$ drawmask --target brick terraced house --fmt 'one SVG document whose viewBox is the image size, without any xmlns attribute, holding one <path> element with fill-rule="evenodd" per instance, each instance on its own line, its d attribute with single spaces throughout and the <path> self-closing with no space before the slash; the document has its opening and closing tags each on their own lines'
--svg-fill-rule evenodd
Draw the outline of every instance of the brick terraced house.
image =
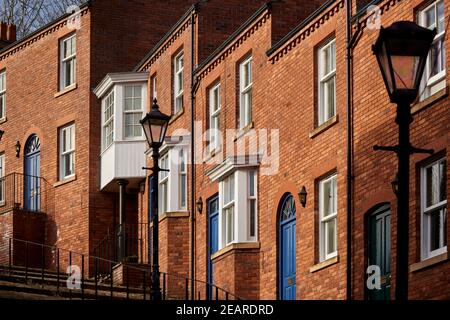
<svg viewBox="0 0 450 320">
<path fill-rule="evenodd" d="M 386 27 L 399 20 L 409 20 L 438 31 L 426 65 L 420 96 L 412 107 L 411 143 L 417 148 L 434 149 L 434 155 L 412 155 L 410 172 L 409 295 L 411 299 L 450 299 L 449 227 L 447 216 L 449 123 L 449 46 L 450 4 L 448 0 L 213 1 L 136 1 L 129 5 L 120 0 L 109 6 L 97 0 L 81 8 L 81 29 L 67 30 L 64 17 L 24 39 L 13 43 L 14 27 L 1 25 L 0 45 L 7 45 L 0 53 L 0 103 L 1 108 L 0 172 L 2 179 L 0 198 L 0 264 L 8 264 L 8 252 L 13 252 L 14 264 L 23 264 L 23 246 L 7 244 L 9 237 L 39 242 L 117 262 L 100 266 L 102 272 L 124 281 L 126 268 L 151 264 L 152 194 L 151 173 L 144 169 L 153 165 L 139 121 L 156 100 L 162 112 L 172 116 L 165 142 L 161 149 L 160 167 L 168 170 L 160 173 L 158 190 L 159 254 L 165 294 L 175 297 L 224 299 L 224 293 L 247 299 L 393 299 L 395 288 L 397 201 L 391 184 L 396 175 L 396 155 L 372 150 L 374 145 L 393 145 L 397 143 L 396 106 L 390 103 L 372 48 L 382 26 Z M 379 289 L 367 285 L 374 266 L 380 271 Z M 81 263 L 71 256 L 63 259 L 64 265 Z M 146 281 L 133 277 L 138 286 Z M 90 264 L 90 272 L 99 267 Z"/>
</svg>

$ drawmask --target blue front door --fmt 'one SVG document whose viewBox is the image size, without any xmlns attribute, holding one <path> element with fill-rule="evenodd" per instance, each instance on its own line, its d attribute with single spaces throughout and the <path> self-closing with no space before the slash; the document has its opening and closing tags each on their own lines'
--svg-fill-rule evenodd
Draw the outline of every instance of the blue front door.
<svg viewBox="0 0 450 320">
<path fill-rule="evenodd" d="M 219 206 L 219 200 L 218 196 L 216 196 L 209 200 L 208 203 L 209 226 L 208 243 L 208 283 L 212 285 L 214 280 L 213 277 L 213 266 L 211 257 L 214 253 L 218 251 L 218 228 Z M 211 287 L 209 288 L 208 297 L 209 299 L 213 298 L 213 288 Z"/>
<path fill-rule="evenodd" d="M 29 138 L 25 147 L 25 158 L 24 169 L 25 173 L 24 180 L 24 209 L 31 211 L 40 211 L 40 196 L 41 192 L 40 177 L 40 142 L 39 138 L 35 134 Z"/>
<path fill-rule="evenodd" d="M 279 215 L 280 219 L 279 225 L 280 245 L 280 253 L 279 251 L 280 259 L 279 272 L 280 276 L 279 281 L 280 286 L 279 291 L 279 296 L 281 300 L 296 300 L 296 212 L 294 199 L 292 195 L 288 195 L 283 201 Z"/>
</svg>

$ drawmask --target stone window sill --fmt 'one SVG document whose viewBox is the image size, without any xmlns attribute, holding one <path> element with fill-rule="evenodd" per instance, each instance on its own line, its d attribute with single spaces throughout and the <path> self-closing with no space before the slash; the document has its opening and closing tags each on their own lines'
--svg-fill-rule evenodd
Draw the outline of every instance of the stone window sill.
<svg viewBox="0 0 450 320">
<path fill-rule="evenodd" d="M 254 128 L 254 122 L 251 122 L 245 127 L 239 130 L 236 135 L 234 139 L 234 143 L 235 142 L 239 139 L 244 136 L 250 131 Z"/>
<path fill-rule="evenodd" d="M 54 188 L 55 186 L 55 188 L 69 183 L 77 180 L 77 179 L 76 175 L 73 176 L 57 182 L 53 185 Z"/>
<path fill-rule="evenodd" d="M 334 257 L 319 263 L 309 268 L 309 272 L 311 273 L 315 273 L 316 272 L 324 269 L 339 262 L 339 256 L 336 256 Z"/>
<path fill-rule="evenodd" d="M 0 119 L 0 124 L 2 124 L 6 122 L 7 122 L 7 118 L 5 117 L 4 117 Z"/>
<path fill-rule="evenodd" d="M 309 135 L 310 139 L 311 139 L 317 136 L 326 131 L 337 123 L 339 122 L 339 120 L 338 115 L 336 115 L 318 127 L 311 131 Z"/>
<path fill-rule="evenodd" d="M 169 125 L 176 121 L 179 118 L 184 114 L 184 108 L 180 109 L 177 113 L 172 116 L 169 122 Z"/>
<path fill-rule="evenodd" d="M 450 256 L 448 252 L 444 252 L 446 253 L 441 254 L 414 264 L 410 265 L 410 272 L 414 273 L 436 265 L 442 262 L 446 261 L 450 259 Z"/>
<path fill-rule="evenodd" d="M 448 96 L 450 90 L 449 86 L 446 86 L 445 88 L 437 92 L 431 96 L 420 102 L 412 106 L 411 113 L 414 114 L 418 113 L 421 111 L 426 109 L 434 104 L 440 100 Z"/>
<path fill-rule="evenodd" d="M 214 260 L 224 255 L 229 252 L 236 250 L 242 250 L 259 249 L 260 247 L 260 243 L 258 242 L 249 242 L 247 243 L 234 243 L 230 244 L 222 249 L 211 255 L 211 260 Z"/>
<path fill-rule="evenodd" d="M 165 212 L 158 215 L 158 221 L 160 222 L 168 218 L 176 218 L 189 217 L 189 212 L 187 211 L 179 211 L 175 212 Z"/>
<path fill-rule="evenodd" d="M 56 98 L 57 98 L 66 94 L 77 89 L 77 85 L 76 83 L 58 92 L 53 96 Z"/>
<path fill-rule="evenodd" d="M 216 149 L 214 149 L 208 152 L 206 156 L 203 160 L 203 163 L 206 163 L 212 159 L 221 152 L 221 148 L 220 147 Z"/>
</svg>

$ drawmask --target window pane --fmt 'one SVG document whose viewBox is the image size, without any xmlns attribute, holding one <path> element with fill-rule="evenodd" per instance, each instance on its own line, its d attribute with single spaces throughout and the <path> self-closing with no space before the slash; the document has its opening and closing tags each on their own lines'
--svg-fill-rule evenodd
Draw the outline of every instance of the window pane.
<svg viewBox="0 0 450 320">
<path fill-rule="evenodd" d="M 439 201 L 444 201 L 447 199 L 446 190 L 447 190 L 446 185 L 446 178 L 447 174 L 446 167 L 446 161 L 444 160 L 439 163 L 439 177 L 440 181 L 439 186 L 439 195 L 440 193 Z"/>
<path fill-rule="evenodd" d="M 425 26 L 429 28 L 434 28 L 435 22 L 435 13 L 434 6 L 433 6 L 424 13 L 425 21 Z"/>
<path fill-rule="evenodd" d="M 326 222 L 326 226 L 327 242 L 327 249 L 325 253 L 330 254 L 336 251 L 336 219 L 329 220 L 331 221 Z"/>
<path fill-rule="evenodd" d="M 441 234 L 442 236 L 441 229 L 442 231 L 444 227 L 442 224 L 443 220 L 441 215 L 443 212 L 443 210 L 436 210 L 430 213 L 429 214 L 429 237 L 430 251 L 433 251 L 437 249 L 441 248 Z"/>
<path fill-rule="evenodd" d="M 323 207 L 324 205 L 323 212 L 323 216 L 326 217 L 329 215 L 330 215 L 331 209 L 330 207 L 331 193 L 330 181 L 326 181 L 328 182 L 323 183 Z"/>
<path fill-rule="evenodd" d="M 444 6 L 444 2 L 443 0 L 439 2 L 438 1 L 437 8 L 438 28 L 438 33 L 443 32 L 445 29 L 445 23 Z"/>
<path fill-rule="evenodd" d="M 327 119 L 324 119 L 325 121 L 331 118 L 335 115 L 335 76 L 328 81 L 326 85 L 327 87 L 326 91 L 327 95 L 327 100 L 326 105 L 328 113 L 327 114 Z"/>
<path fill-rule="evenodd" d="M 250 199 L 250 217 L 249 221 L 250 227 L 250 237 L 255 237 L 256 235 L 256 200 L 252 199 L 251 201 Z"/>
<path fill-rule="evenodd" d="M 249 194 L 251 197 L 255 196 L 255 171 L 250 171 L 249 174 Z"/>
</svg>

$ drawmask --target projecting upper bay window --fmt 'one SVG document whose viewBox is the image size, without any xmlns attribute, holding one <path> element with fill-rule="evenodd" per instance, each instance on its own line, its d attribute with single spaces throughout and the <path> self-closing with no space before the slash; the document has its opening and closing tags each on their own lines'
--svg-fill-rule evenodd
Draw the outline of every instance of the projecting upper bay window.
<svg viewBox="0 0 450 320">
<path fill-rule="evenodd" d="M 76 80 L 76 36 L 75 34 L 60 40 L 60 78 L 59 91 L 63 90 L 75 84 Z"/>
<path fill-rule="evenodd" d="M 318 126 L 319 126 L 331 119 L 336 115 L 336 46 L 334 38 L 333 40 L 327 43 L 318 50 L 318 77 L 319 81 L 318 86 Z"/>
<path fill-rule="evenodd" d="M 250 169 L 236 171 L 222 180 L 219 184 L 220 213 L 219 214 L 219 244 L 224 247 L 232 243 L 249 242 L 257 242 L 257 205 L 256 170 Z"/>
<path fill-rule="evenodd" d="M 431 29 L 437 28 L 437 34 L 435 38 L 427 60 L 421 85 L 420 95 L 420 99 L 423 100 L 437 92 L 445 88 L 446 82 L 446 65 L 445 42 L 446 35 L 445 20 L 444 0 L 441 0 L 433 2 L 428 6 L 419 12 L 419 24 L 424 27 Z"/>
<path fill-rule="evenodd" d="M 117 186 L 116 179 L 125 179 L 129 181 L 129 188 L 134 184 L 138 185 L 138 180 L 144 178 L 146 174 L 142 167 L 146 167 L 146 160 L 145 153 L 147 145 L 139 122 L 144 116 L 147 109 L 147 94 L 148 73 L 144 72 L 120 73 L 107 75 L 94 91 L 101 101 L 101 190 L 114 191 Z"/>
<path fill-rule="evenodd" d="M 210 180 L 219 184 L 219 211 L 218 228 L 219 250 L 234 243 L 254 243 L 258 241 L 258 168 L 260 161 L 260 156 L 237 156 L 228 158 L 211 170 L 206 173 Z"/>
</svg>

